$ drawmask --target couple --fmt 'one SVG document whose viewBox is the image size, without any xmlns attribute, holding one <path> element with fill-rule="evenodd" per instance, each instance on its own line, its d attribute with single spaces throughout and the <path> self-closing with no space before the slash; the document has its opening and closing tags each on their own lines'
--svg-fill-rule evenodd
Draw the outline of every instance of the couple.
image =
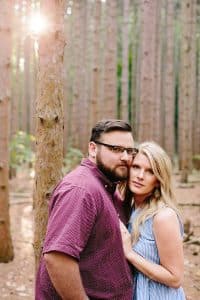
<svg viewBox="0 0 200 300">
<path fill-rule="evenodd" d="M 83 160 L 79 167 L 65 176 L 55 189 L 50 200 L 49 220 L 43 248 L 43 255 L 40 262 L 36 280 L 36 300 L 54 300 L 60 299 L 78 300 L 94 299 L 132 300 L 185 299 L 183 291 L 180 287 L 183 271 L 182 226 L 177 209 L 174 203 L 174 197 L 171 185 L 171 164 L 167 155 L 158 145 L 148 142 L 141 144 L 136 153 L 130 125 L 121 120 L 104 120 L 96 124 L 92 131 L 88 149 L 88 158 Z M 119 182 L 124 182 L 129 177 L 127 185 Z"/>
</svg>

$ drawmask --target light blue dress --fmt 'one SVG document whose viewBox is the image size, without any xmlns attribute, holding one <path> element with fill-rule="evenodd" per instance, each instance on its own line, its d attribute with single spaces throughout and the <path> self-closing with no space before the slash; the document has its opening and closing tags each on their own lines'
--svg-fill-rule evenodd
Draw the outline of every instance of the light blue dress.
<svg viewBox="0 0 200 300">
<path fill-rule="evenodd" d="M 172 288 L 165 285 L 157 282 L 150 279 L 142 273 L 136 270 L 134 275 L 135 281 L 133 300 L 186 300 L 182 287 L 178 288 Z M 145 221 L 144 225 L 140 225 L 140 236 L 137 242 L 133 247 L 133 250 L 146 259 L 160 265 L 160 261 L 153 231 L 153 217 L 151 217 Z M 136 209 L 132 214 L 130 219 L 129 226 L 130 233 L 132 229 L 132 223 L 140 211 L 140 209 Z M 180 221 L 180 226 L 181 234 L 183 234 L 183 227 Z"/>
</svg>

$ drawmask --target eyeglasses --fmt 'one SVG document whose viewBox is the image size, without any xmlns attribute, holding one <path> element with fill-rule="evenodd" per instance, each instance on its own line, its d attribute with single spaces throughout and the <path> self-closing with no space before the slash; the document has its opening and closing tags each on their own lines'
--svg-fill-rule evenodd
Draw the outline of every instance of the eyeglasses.
<svg viewBox="0 0 200 300">
<path fill-rule="evenodd" d="M 121 154 L 125 151 L 126 151 L 128 155 L 133 155 L 137 153 L 139 151 L 135 148 L 128 148 L 116 145 L 112 145 L 97 141 L 93 141 L 97 144 L 102 145 L 106 147 L 112 151 L 112 152 L 117 154 Z"/>
</svg>

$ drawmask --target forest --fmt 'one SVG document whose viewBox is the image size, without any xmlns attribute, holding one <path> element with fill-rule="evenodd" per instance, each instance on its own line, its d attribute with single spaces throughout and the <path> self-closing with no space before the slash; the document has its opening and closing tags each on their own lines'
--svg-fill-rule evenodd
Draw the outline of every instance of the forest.
<svg viewBox="0 0 200 300">
<path fill-rule="evenodd" d="M 0 143 L 0 262 L 7 263 L 0 272 L 0 279 L 6 275 L 15 274 L 16 270 L 9 270 L 9 264 L 25 254 L 31 257 L 27 268 L 32 274 L 28 284 L 33 287 L 34 277 L 34 269 L 39 260 L 47 223 L 48 199 L 53 189 L 66 172 L 70 171 L 86 154 L 91 127 L 99 120 L 109 118 L 124 119 L 132 125 L 135 144 L 148 140 L 158 142 L 167 152 L 172 159 L 174 171 L 174 179 L 183 213 L 185 224 L 190 224 L 185 236 L 186 267 L 186 284 L 188 300 L 196 300 L 200 294 L 199 278 L 200 228 L 198 217 L 200 210 L 200 32 L 200 0 L 91 0 L 1 0 L 0 5 Z M 23 252 L 23 244 L 17 245 L 20 251 L 15 249 L 16 243 L 14 235 L 18 234 L 15 226 L 21 227 L 19 217 L 21 213 L 18 207 L 27 209 L 26 222 L 30 221 L 31 232 L 28 237 L 31 248 Z M 33 291 L 26 293 L 26 286 L 14 293 L 11 284 L 2 297 L 6 299 L 32 299 Z M 4 285 L 7 279 L 3 279 L 0 289 L 4 293 Z"/>
</svg>

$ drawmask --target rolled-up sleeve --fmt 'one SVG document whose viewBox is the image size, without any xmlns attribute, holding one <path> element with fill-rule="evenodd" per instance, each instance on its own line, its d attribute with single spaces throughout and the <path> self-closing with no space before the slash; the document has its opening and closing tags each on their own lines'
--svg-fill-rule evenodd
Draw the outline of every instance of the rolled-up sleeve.
<svg viewBox="0 0 200 300">
<path fill-rule="evenodd" d="M 86 245 L 97 216 L 97 209 L 96 204 L 94 200 L 89 193 L 88 194 L 85 190 L 78 187 L 72 187 L 65 190 L 61 190 L 53 196 L 54 203 L 53 208 L 50 213 L 46 236 L 43 249 L 43 254 L 48 252 L 55 251 L 62 252 L 71 256 L 72 256 L 78 260 L 80 259 L 80 254 L 83 250 Z"/>
</svg>

